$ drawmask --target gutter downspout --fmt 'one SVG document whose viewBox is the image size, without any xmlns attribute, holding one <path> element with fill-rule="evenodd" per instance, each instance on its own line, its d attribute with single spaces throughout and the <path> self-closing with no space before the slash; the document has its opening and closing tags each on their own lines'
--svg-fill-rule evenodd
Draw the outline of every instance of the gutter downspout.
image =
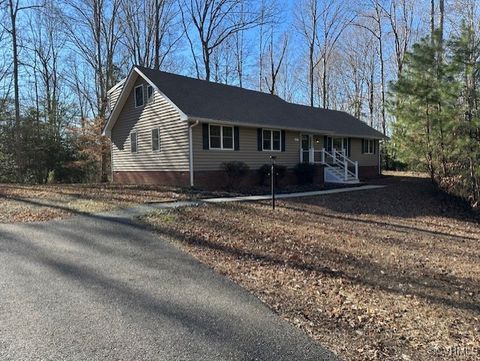
<svg viewBox="0 0 480 361">
<path fill-rule="evenodd" d="M 188 126 L 189 138 L 189 165 L 190 185 L 192 187 L 194 187 L 194 177 L 193 156 L 193 152 L 192 129 L 199 124 L 198 120 Z"/>
</svg>

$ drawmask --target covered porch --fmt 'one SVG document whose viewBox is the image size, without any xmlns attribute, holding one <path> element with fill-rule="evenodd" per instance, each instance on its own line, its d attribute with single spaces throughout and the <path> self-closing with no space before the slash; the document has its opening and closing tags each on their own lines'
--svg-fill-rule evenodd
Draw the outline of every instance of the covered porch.
<svg viewBox="0 0 480 361">
<path fill-rule="evenodd" d="M 350 159 L 351 151 L 351 138 L 345 137 L 337 137 L 325 135 L 306 133 L 301 134 L 299 154 L 301 164 L 302 163 L 320 164 L 325 166 L 324 181 L 330 183 L 359 183 L 358 172 L 358 161 L 354 161 Z"/>
</svg>

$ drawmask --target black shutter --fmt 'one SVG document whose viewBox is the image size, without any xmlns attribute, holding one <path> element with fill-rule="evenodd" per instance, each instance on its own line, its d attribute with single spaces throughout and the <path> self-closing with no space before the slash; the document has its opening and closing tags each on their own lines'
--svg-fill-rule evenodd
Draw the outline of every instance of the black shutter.
<svg viewBox="0 0 480 361">
<path fill-rule="evenodd" d="M 362 148 L 361 153 L 364 154 L 365 152 L 365 144 L 366 140 L 364 139 L 362 139 Z"/>
<path fill-rule="evenodd" d="M 326 136 L 324 136 L 324 149 L 328 151 L 329 151 L 328 146 L 328 137 Z"/>
<path fill-rule="evenodd" d="M 258 151 L 262 151 L 262 128 L 257 128 L 257 149 Z"/>
<path fill-rule="evenodd" d="M 351 155 L 351 138 L 349 138 L 351 137 L 347 138 L 347 156 L 350 157 Z"/>
<path fill-rule="evenodd" d="M 285 149 L 286 135 L 285 130 L 281 130 L 281 151 L 284 152 L 285 152 L 286 147 Z"/>
<path fill-rule="evenodd" d="M 209 127 L 208 123 L 202 123 L 203 139 L 203 149 L 209 150 Z"/>
<path fill-rule="evenodd" d="M 234 128 L 234 150 L 236 151 L 240 150 L 239 133 L 239 128 L 240 127 L 236 126 Z"/>
<path fill-rule="evenodd" d="M 377 154 L 377 141 L 375 140 L 373 140 L 374 148 L 374 152 L 372 153 Z"/>
</svg>

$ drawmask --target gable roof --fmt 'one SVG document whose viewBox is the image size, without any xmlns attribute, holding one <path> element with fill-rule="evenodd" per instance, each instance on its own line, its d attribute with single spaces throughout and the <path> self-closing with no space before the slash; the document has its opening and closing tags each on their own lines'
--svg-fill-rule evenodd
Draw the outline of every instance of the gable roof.
<svg viewBox="0 0 480 361">
<path fill-rule="evenodd" d="M 247 126 L 281 128 L 285 129 L 318 132 L 324 134 L 370 138 L 385 138 L 382 134 L 361 121 L 345 112 L 324 109 L 289 103 L 274 95 L 242 88 L 192 78 L 138 66 L 134 69 L 176 106 L 188 120 L 215 121 Z M 106 125 L 106 130 L 111 130 L 115 121 L 112 117 L 113 113 Z M 123 88 L 128 88 L 128 80 Z"/>
</svg>

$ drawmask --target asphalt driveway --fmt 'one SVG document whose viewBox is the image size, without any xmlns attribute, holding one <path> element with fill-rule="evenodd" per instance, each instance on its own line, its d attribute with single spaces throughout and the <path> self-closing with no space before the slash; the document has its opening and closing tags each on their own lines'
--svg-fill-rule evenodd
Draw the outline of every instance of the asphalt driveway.
<svg viewBox="0 0 480 361">
<path fill-rule="evenodd" d="M 331 354 L 273 313 L 256 298 L 241 288 L 202 265 L 169 243 L 161 240 L 126 216 L 79 216 L 69 220 L 40 223 L 0 225 L 0 360 L 267 360 L 315 360 L 332 359 Z"/>
</svg>

